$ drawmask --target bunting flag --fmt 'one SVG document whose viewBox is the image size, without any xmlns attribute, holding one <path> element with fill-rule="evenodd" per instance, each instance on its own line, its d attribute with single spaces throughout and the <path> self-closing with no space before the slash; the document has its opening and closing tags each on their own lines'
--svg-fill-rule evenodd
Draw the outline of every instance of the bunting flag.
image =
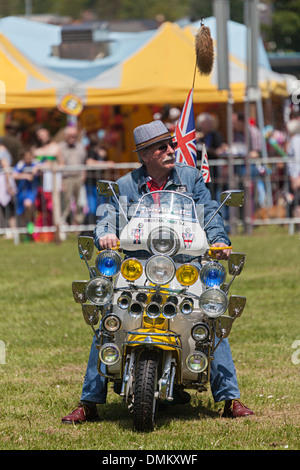
<svg viewBox="0 0 300 470">
<path fill-rule="evenodd" d="M 176 163 L 183 163 L 192 166 L 196 167 L 197 158 L 196 141 L 195 125 L 193 105 L 193 87 L 189 93 L 182 110 L 181 115 L 176 126 L 174 136 L 174 140 L 176 140 L 178 145 L 175 152 L 175 157 Z"/>
<path fill-rule="evenodd" d="M 203 176 L 204 182 L 207 183 L 211 182 L 210 169 L 209 170 L 208 158 L 205 144 L 203 142 L 202 149 L 202 153 L 201 168 L 201 172 Z"/>
</svg>

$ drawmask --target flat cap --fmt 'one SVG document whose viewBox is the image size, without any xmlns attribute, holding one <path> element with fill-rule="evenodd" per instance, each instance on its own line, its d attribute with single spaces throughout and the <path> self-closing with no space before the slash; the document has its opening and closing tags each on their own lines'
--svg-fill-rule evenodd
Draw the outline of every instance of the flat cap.
<svg viewBox="0 0 300 470">
<path fill-rule="evenodd" d="M 170 133 L 168 129 L 162 121 L 158 120 L 151 122 L 147 124 L 141 125 L 135 128 L 133 132 L 134 139 L 136 147 L 135 152 L 148 147 L 158 142 L 169 139 L 172 139 L 172 135 Z"/>
</svg>

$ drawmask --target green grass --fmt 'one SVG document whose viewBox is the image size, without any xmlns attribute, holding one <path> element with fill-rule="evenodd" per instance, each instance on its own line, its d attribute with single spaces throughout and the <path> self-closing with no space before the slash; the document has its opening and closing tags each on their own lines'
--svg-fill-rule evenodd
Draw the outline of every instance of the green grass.
<svg viewBox="0 0 300 470">
<path fill-rule="evenodd" d="M 79 259 L 75 237 L 71 237 L 61 245 L 24 243 L 16 246 L 10 241 L 0 239 L 1 261 L 0 283 L 1 289 L 0 340 L 4 341 L 6 349 L 6 363 L 0 365 L 0 449 L 10 450 L 33 449 L 60 450 L 64 449 L 147 450 L 223 450 L 227 449 L 264 450 L 299 450 L 299 377 L 300 365 L 292 361 L 293 341 L 300 340 L 299 321 L 300 290 L 299 285 L 299 235 L 288 236 L 286 227 L 256 229 L 253 236 L 238 235 L 232 238 L 234 250 L 247 253 L 244 271 L 232 286 L 231 293 L 247 296 L 247 305 L 241 318 L 237 319 L 231 331 L 230 341 L 243 401 L 256 412 L 254 416 L 237 420 L 220 418 L 223 403 L 215 404 L 209 391 L 201 394 L 192 391 L 192 401 L 189 405 L 173 407 L 159 415 L 154 433 L 133 433 L 131 417 L 124 403 L 109 388 L 108 403 L 99 407 L 103 420 L 78 426 L 61 425 L 61 417 L 70 412 L 79 399 L 93 332 L 84 322 L 79 304 L 74 302 L 71 290 L 72 280 L 87 279 L 87 271 L 83 262 Z"/>
</svg>

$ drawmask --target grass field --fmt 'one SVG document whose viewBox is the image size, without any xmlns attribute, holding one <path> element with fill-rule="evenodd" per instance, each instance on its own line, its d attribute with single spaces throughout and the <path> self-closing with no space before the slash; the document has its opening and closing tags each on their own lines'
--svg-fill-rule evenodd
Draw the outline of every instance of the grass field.
<svg viewBox="0 0 300 470">
<path fill-rule="evenodd" d="M 60 245 L 24 243 L 15 246 L 11 241 L 0 239 L 1 267 L 0 278 L 1 300 L 0 323 L 0 339 L 2 347 L 2 363 L 0 368 L 0 449 L 11 450 L 31 449 L 61 450 L 65 449 L 108 450 L 254 450 L 299 450 L 300 434 L 299 388 L 300 354 L 299 309 L 300 301 L 299 235 L 288 236 L 286 227 L 256 229 L 253 236 L 236 236 L 232 238 L 234 250 L 247 253 L 246 264 L 243 272 L 233 285 L 231 293 L 247 296 L 247 305 L 241 318 L 237 319 L 231 331 L 230 341 L 243 401 L 256 412 L 254 416 L 237 420 L 225 419 L 219 416 L 224 403 L 215 404 L 209 391 L 201 394 L 193 392 L 191 404 L 172 408 L 160 414 L 154 433 L 133 433 L 131 416 L 120 398 L 109 388 L 108 403 L 99 407 L 103 420 L 78 426 L 61 425 L 61 417 L 69 413 L 79 400 L 93 331 L 84 323 L 80 305 L 74 302 L 71 290 L 72 280 L 88 278 L 84 263 L 79 259 L 75 235 Z"/>
</svg>

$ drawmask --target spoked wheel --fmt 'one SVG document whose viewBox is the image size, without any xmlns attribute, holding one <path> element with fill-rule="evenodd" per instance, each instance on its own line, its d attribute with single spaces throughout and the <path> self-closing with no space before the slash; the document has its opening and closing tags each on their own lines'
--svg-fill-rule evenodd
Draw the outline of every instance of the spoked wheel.
<svg viewBox="0 0 300 470">
<path fill-rule="evenodd" d="M 155 413 L 157 404 L 157 400 L 155 397 L 155 393 L 157 390 L 157 384 L 158 356 L 157 351 L 146 350 L 141 353 L 138 361 L 135 379 L 134 390 L 133 415 L 133 422 L 135 430 L 142 432 L 154 430 L 155 420 Z"/>
</svg>

